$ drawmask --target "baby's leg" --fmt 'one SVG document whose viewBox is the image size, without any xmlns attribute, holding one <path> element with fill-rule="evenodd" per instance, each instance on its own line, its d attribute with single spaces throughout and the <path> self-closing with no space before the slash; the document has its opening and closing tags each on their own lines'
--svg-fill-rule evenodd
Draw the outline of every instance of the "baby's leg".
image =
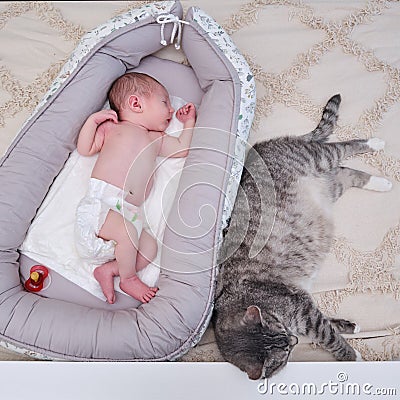
<svg viewBox="0 0 400 400">
<path fill-rule="evenodd" d="M 136 272 L 146 267 L 155 257 L 157 253 L 157 244 L 155 239 L 147 232 L 143 230 L 139 239 L 139 249 L 137 254 L 136 263 Z M 125 281 L 127 282 L 121 280 L 120 286 L 122 290 L 123 290 L 129 294 L 131 289 L 137 284 L 136 280 L 142 283 L 136 276 L 134 278 L 130 278 Z M 151 300 L 159 289 L 156 287 L 150 287 L 148 292 L 144 295 L 143 302 Z"/>
<path fill-rule="evenodd" d="M 153 236 L 151 236 L 147 231 L 143 230 L 139 239 L 139 246 L 138 253 L 136 261 L 136 271 L 139 271 L 144 268 L 153 261 L 157 254 L 157 243 Z"/>
<path fill-rule="evenodd" d="M 114 211 L 110 210 L 102 227 L 99 233 L 99 237 L 108 240 L 113 240 L 116 242 L 115 251 L 115 255 L 118 268 L 118 273 L 120 277 L 120 286 L 122 290 L 136 299 L 142 302 L 147 302 L 155 295 L 156 289 L 150 288 L 138 279 L 136 275 L 136 265 L 138 241 L 138 236 L 135 227 L 124 219 L 122 215 Z M 103 289 L 106 289 L 106 282 L 99 282 Z M 98 268 L 104 268 L 109 267 L 108 263 Z"/>
</svg>

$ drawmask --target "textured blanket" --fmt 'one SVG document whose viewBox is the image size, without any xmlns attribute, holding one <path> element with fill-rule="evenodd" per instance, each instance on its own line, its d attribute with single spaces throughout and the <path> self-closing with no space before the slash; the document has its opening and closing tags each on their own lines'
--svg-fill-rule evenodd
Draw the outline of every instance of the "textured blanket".
<svg viewBox="0 0 400 400">
<path fill-rule="evenodd" d="M 241 0 L 217 2 L 213 0 L 183 1 L 184 10 L 196 4 L 214 18 L 230 35 L 249 63 L 257 81 L 257 105 L 256 118 L 250 138 L 251 143 L 280 135 L 305 133 L 313 129 L 319 120 L 323 106 L 331 95 L 341 93 L 342 101 L 336 135 L 338 139 L 380 137 L 386 141 L 386 150 L 353 158 L 346 164 L 390 179 L 393 183 L 392 192 L 380 193 L 351 189 L 334 205 L 336 235 L 333 248 L 313 286 L 315 300 L 327 315 L 345 318 L 357 322 L 362 330 L 357 334 L 351 335 L 349 339 L 365 360 L 385 360 L 398 359 L 400 354 L 400 138 L 398 130 L 400 125 L 400 3 L 380 0 L 360 1 Z M 4 153 L 22 125 L 41 99 L 60 69 L 85 33 L 110 18 L 144 2 L 88 2 L 82 3 L 54 2 L 1 2 L 0 8 L 0 155 Z M 211 325 L 199 344 L 183 357 L 184 361 L 221 361 L 215 342 Z M 313 344 L 302 341 L 295 349 L 292 361 L 331 360 L 329 355 Z M 156 55 L 185 63 L 184 54 L 170 47 Z M 19 359 L 23 357 L 0 350 L 0 359 Z"/>
</svg>

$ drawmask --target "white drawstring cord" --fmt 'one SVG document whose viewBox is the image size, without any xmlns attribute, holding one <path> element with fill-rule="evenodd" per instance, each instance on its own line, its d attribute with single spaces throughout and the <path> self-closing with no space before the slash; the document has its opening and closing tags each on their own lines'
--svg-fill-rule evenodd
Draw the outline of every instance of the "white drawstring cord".
<svg viewBox="0 0 400 400">
<path fill-rule="evenodd" d="M 179 17 L 172 14 L 167 14 L 165 15 L 161 15 L 157 17 L 157 23 L 161 24 L 161 39 L 160 43 L 164 46 L 166 46 L 167 42 L 164 35 L 164 28 L 167 23 L 173 23 L 173 29 L 171 35 L 170 43 L 172 44 L 174 41 L 177 33 L 177 39 L 175 45 L 174 45 L 177 50 L 181 49 L 180 48 L 182 32 L 182 24 L 190 24 L 187 22 L 179 19 Z"/>
</svg>

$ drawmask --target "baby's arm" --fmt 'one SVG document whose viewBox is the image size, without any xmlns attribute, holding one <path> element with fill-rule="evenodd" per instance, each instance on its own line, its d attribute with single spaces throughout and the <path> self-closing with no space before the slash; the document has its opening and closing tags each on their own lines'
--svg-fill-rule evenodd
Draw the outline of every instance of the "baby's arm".
<svg viewBox="0 0 400 400">
<path fill-rule="evenodd" d="M 179 137 L 174 137 L 164 134 L 162 137 L 162 143 L 159 155 L 163 157 L 185 157 L 187 156 L 192 138 L 196 117 L 196 110 L 194 104 L 189 103 L 177 110 L 176 115 L 177 119 L 184 124 L 183 129 Z"/>
<path fill-rule="evenodd" d="M 110 120 L 115 123 L 119 122 L 116 112 L 111 110 L 102 110 L 91 115 L 90 115 L 82 127 L 78 138 L 77 149 L 80 154 L 86 156 L 90 156 L 100 151 L 103 145 L 104 141 L 104 129 L 101 129 L 101 124 L 106 121 Z"/>
</svg>

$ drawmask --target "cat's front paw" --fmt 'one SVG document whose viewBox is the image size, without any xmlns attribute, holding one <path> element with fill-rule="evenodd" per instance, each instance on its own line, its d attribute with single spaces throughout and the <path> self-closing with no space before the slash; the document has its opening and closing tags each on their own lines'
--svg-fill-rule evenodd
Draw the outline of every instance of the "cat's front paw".
<svg viewBox="0 0 400 400">
<path fill-rule="evenodd" d="M 392 182 L 387 179 L 382 177 L 372 176 L 371 176 L 368 182 L 363 187 L 363 189 L 371 190 L 376 191 L 383 192 L 390 191 L 392 187 Z"/>
<path fill-rule="evenodd" d="M 357 362 L 361 362 L 364 361 L 360 353 L 359 351 L 358 353 L 358 351 L 354 349 L 355 353 L 356 353 L 356 357 L 355 361 Z"/>
<path fill-rule="evenodd" d="M 374 151 L 378 151 L 383 149 L 385 145 L 385 141 L 379 138 L 375 137 L 373 138 L 372 138 L 367 141 L 367 145 Z"/>
</svg>

